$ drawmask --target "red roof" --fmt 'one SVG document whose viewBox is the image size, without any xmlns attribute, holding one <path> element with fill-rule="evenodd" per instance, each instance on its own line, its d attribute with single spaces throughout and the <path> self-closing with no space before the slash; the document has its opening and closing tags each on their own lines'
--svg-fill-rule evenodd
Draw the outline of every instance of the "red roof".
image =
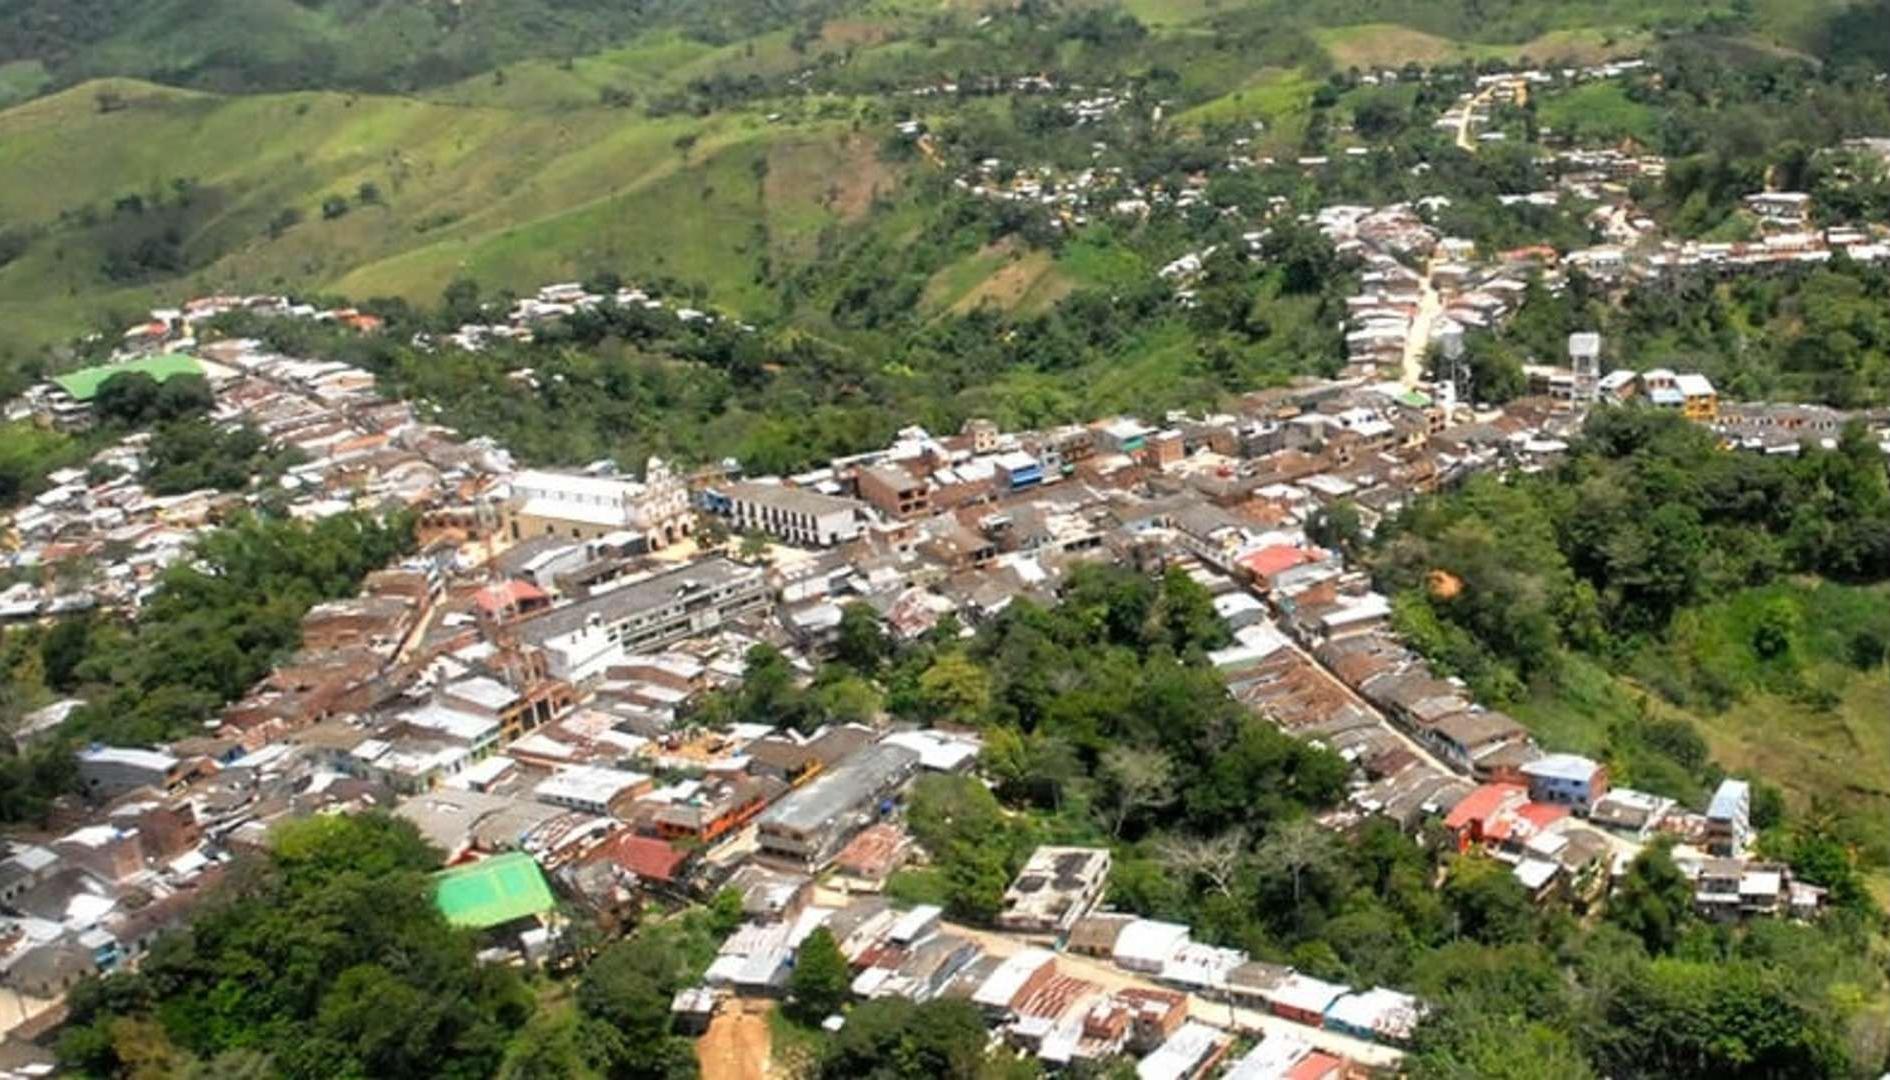
<svg viewBox="0 0 1890 1080">
<path fill-rule="evenodd" d="M 1454 831 L 1459 831 L 1474 822 L 1480 824 L 1504 809 L 1518 805 L 1527 800 L 1527 790 L 1522 785 L 1502 783 L 1489 783 L 1478 787 L 1465 797 L 1450 811 L 1445 820 L 1446 827 Z"/>
<path fill-rule="evenodd" d="M 535 602 L 548 601 L 549 595 L 529 582 L 516 579 L 509 580 L 484 587 L 475 596 L 476 603 L 489 614 L 497 614 L 507 610 L 516 610 Z"/>
<path fill-rule="evenodd" d="M 592 861 L 607 859 L 642 878 L 653 881 L 668 882 L 675 880 L 677 872 L 688 856 L 663 840 L 634 834 L 626 830 L 602 844 L 592 857 Z"/>
<path fill-rule="evenodd" d="M 1312 561 L 1313 556 L 1303 549 L 1290 545 L 1273 545 L 1251 553 L 1238 560 L 1240 565 L 1259 578 L 1268 578 L 1299 565 Z"/>
<path fill-rule="evenodd" d="M 881 823 L 869 827 L 850 841 L 834 859 L 834 864 L 844 870 L 862 877 L 876 880 L 890 873 L 907 847 L 905 834 L 897 826 Z"/>
<path fill-rule="evenodd" d="M 1302 1058 L 1289 1069 L 1285 1075 L 1285 1080 L 1323 1080 L 1338 1073 L 1344 1066 L 1344 1060 L 1322 1052 L 1315 1051 Z"/>
<path fill-rule="evenodd" d="M 1517 812 L 1519 816 L 1534 825 L 1539 832 L 1556 821 L 1568 816 L 1569 811 L 1566 807 L 1532 801 L 1522 806 Z"/>
</svg>

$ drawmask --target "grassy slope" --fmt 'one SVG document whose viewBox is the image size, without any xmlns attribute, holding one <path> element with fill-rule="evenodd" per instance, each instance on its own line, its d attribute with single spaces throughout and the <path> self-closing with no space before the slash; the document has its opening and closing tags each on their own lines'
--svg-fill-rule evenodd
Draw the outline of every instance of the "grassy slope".
<svg viewBox="0 0 1890 1080">
<path fill-rule="evenodd" d="M 163 196 L 174 178 L 191 178 L 200 192 L 184 225 L 193 269 L 162 292 L 287 286 L 430 298 L 455 276 L 471 273 L 489 285 L 520 287 L 600 266 L 704 281 L 728 304 L 766 306 L 753 280 L 762 224 L 775 255 L 804 255 L 821 226 L 862 213 L 875 191 L 892 187 L 896 178 L 875 160 L 872 145 L 835 121 L 770 124 L 747 113 L 651 119 L 635 112 L 599 108 L 548 110 L 453 105 L 402 98 L 310 93 L 225 98 L 120 81 L 43 98 L 0 115 L 0 219 L 48 227 L 26 256 L 0 270 L 0 315 L 46 337 L 68 334 L 99 309 L 126 308 L 160 290 L 113 285 L 99 277 L 99 230 L 58 224 L 60 212 L 103 209 L 126 192 Z M 363 206 L 336 220 L 322 220 L 318 205 L 329 194 L 352 195 L 364 181 L 381 189 L 385 206 Z M 284 206 L 301 210 L 304 222 L 271 240 L 265 225 Z M 100 114 L 95 96 L 106 87 L 128 97 L 130 108 Z"/>
<path fill-rule="evenodd" d="M 1686 717 L 1706 739 L 1713 759 L 1730 771 L 1751 770 L 1784 788 L 1792 802 L 1801 808 L 1822 797 L 1890 813 L 1890 667 L 1859 670 L 1848 662 L 1852 636 L 1868 624 L 1890 632 L 1890 587 L 1859 588 L 1798 581 L 1745 590 L 1680 617 L 1668 643 L 1640 658 L 1634 674 L 1610 671 L 1582 658 L 1573 659 L 1560 686 L 1517 707 L 1516 714 L 1551 748 L 1598 754 L 1605 750 L 1609 723 L 1634 723 L 1641 714 Z M 1753 627 L 1768 604 L 1781 601 L 1799 614 L 1790 662 L 1762 660 L 1752 649 Z M 1684 687 L 1710 681 L 1740 692 L 1731 706 L 1719 710 L 1701 696 L 1679 706 L 1650 691 L 1646 680 L 1670 674 Z"/>
</svg>

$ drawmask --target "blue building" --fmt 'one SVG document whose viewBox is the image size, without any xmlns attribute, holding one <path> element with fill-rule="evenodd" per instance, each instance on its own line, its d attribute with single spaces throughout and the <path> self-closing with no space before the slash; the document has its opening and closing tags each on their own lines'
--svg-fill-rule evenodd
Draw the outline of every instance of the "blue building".
<svg viewBox="0 0 1890 1080">
<path fill-rule="evenodd" d="M 1000 487 L 1013 492 L 1033 487 L 1043 482 L 1044 472 L 1041 463 L 1034 456 L 1022 451 L 1009 451 L 995 456 L 996 478 Z"/>
</svg>

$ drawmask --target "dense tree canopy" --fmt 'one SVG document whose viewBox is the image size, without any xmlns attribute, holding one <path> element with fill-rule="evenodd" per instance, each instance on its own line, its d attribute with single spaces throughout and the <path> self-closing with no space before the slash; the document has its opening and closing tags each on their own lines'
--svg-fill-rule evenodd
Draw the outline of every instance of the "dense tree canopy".
<svg viewBox="0 0 1890 1080">
<path fill-rule="evenodd" d="M 448 926 L 434 902 L 429 873 L 439 859 L 407 824 L 382 815 L 311 818 L 280 827 L 269 857 L 238 865 L 195 915 L 189 929 L 161 939 L 136 973 L 83 984 L 71 997 L 73 1021 L 59 1043 L 62 1062 L 90 1073 L 109 1073 L 127 1067 L 137 1039 L 160 1039 L 182 1056 L 217 1064 L 238 1053 L 267 1059 L 269 1072 L 284 1076 L 486 1077 L 495 1070 L 511 1030 L 531 1015 L 532 999 L 509 969 L 475 963 L 472 938 Z"/>
</svg>

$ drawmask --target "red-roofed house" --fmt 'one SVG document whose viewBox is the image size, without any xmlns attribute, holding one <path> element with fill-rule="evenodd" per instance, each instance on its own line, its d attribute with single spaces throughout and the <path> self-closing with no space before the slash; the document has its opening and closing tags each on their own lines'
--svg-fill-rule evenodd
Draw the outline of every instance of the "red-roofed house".
<svg viewBox="0 0 1890 1080">
<path fill-rule="evenodd" d="M 1284 1074 L 1285 1080 L 1336 1080 L 1344 1074 L 1345 1062 L 1341 1059 L 1322 1052 L 1314 1051 L 1298 1061 Z"/>
<path fill-rule="evenodd" d="M 1538 832 L 1544 830 L 1551 824 L 1569 815 L 1569 809 L 1562 806 L 1532 801 L 1527 803 L 1517 811 L 1517 815 L 1532 826 Z"/>
<path fill-rule="evenodd" d="M 1569 814 L 1568 807 L 1530 801 L 1526 788 L 1518 783 L 1487 783 L 1474 790 L 1454 807 L 1446 817 L 1445 824 L 1457 837 L 1460 852 L 1481 845 L 1516 850 Z"/>
<path fill-rule="evenodd" d="M 607 860 L 628 871 L 645 881 L 658 884 L 674 884 L 679 878 L 682 868 L 689 858 L 688 853 L 679 850 L 667 842 L 657 838 L 638 835 L 625 828 L 596 848 L 587 861 Z"/>
<path fill-rule="evenodd" d="M 482 587 L 475 596 L 475 601 L 485 615 L 495 619 L 513 618 L 551 606 L 551 596 L 531 583 L 517 578 Z"/>
<path fill-rule="evenodd" d="M 1457 838 L 1460 852 L 1478 844 L 1507 837 L 1515 814 L 1528 800 L 1527 789 L 1518 784 L 1492 783 L 1482 785 L 1458 802 L 1445 818 L 1445 825 Z"/>
<path fill-rule="evenodd" d="M 1270 586 L 1274 578 L 1285 571 L 1315 560 L 1315 556 L 1304 549 L 1291 545 L 1272 545 L 1250 553 L 1238 559 L 1236 564 L 1251 574 L 1255 582 L 1263 586 Z"/>
</svg>

